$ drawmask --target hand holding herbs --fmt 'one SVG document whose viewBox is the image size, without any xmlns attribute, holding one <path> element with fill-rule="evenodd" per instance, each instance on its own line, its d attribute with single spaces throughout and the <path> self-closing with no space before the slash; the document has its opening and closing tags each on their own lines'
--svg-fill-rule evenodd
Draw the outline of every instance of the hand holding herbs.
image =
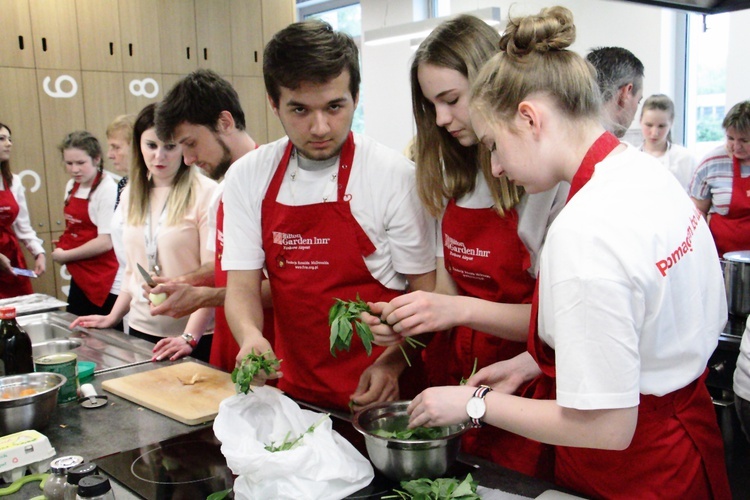
<svg viewBox="0 0 750 500">
<path fill-rule="evenodd" d="M 362 342 L 368 355 L 371 355 L 374 336 L 369 326 L 361 320 L 360 316 L 362 312 L 372 313 L 366 302 L 357 295 L 356 301 L 346 301 L 339 299 L 335 299 L 335 303 L 329 311 L 329 324 L 331 328 L 330 341 L 330 353 L 335 357 L 337 351 L 345 350 L 349 351 L 353 335 L 355 331 Z M 411 337 L 404 337 L 405 342 L 412 347 L 426 347 L 423 343 Z M 398 344 L 409 366 L 411 366 L 411 362 L 403 346 Z"/>
<path fill-rule="evenodd" d="M 395 494 L 384 496 L 381 499 L 419 500 L 482 500 L 477 493 L 477 482 L 473 480 L 471 474 L 467 474 L 466 478 L 462 481 L 452 478 L 440 478 L 433 480 L 424 478 L 408 481 L 402 481 L 400 484 L 402 490 L 393 489 Z"/>
<path fill-rule="evenodd" d="M 250 387 L 254 379 L 263 371 L 267 378 L 277 373 L 281 360 L 275 358 L 269 358 L 265 355 L 271 355 L 271 350 L 263 354 L 255 354 L 254 352 L 245 356 L 242 361 L 239 367 L 235 368 L 231 375 L 231 379 L 235 386 L 237 393 L 244 393 L 253 392 Z"/>
</svg>

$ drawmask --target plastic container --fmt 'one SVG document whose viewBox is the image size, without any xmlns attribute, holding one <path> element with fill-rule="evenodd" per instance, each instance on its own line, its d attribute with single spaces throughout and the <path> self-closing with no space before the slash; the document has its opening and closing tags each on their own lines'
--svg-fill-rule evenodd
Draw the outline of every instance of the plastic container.
<svg viewBox="0 0 750 500">
<path fill-rule="evenodd" d="M 69 470 L 67 476 L 67 481 L 64 488 L 64 500 L 76 500 L 78 487 L 79 484 L 82 479 L 88 476 L 94 475 L 98 473 L 98 468 L 95 463 L 85 463 Z"/>
<path fill-rule="evenodd" d="M 46 481 L 44 486 L 43 493 L 47 500 L 64 500 L 64 488 L 67 481 L 67 472 L 74 467 L 83 463 L 82 456 L 72 455 L 57 458 L 50 463 L 50 467 L 52 474 Z"/>
<path fill-rule="evenodd" d="M 108 478 L 100 475 L 90 475 L 81 479 L 78 484 L 77 499 L 82 500 L 112 500 L 115 498 Z"/>
<path fill-rule="evenodd" d="M 82 384 L 89 382 L 93 379 L 96 363 L 87 361 L 78 361 L 78 371 L 79 383 Z"/>
<path fill-rule="evenodd" d="M 29 469 L 33 474 L 45 472 L 49 469 L 49 458 L 53 457 L 56 453 L 46 436 L 34 430 L 26 430 L 7 435 L 0 438 L 0 475 L 5 483 L 12 483 L 23 477 Z"/>
</svg>

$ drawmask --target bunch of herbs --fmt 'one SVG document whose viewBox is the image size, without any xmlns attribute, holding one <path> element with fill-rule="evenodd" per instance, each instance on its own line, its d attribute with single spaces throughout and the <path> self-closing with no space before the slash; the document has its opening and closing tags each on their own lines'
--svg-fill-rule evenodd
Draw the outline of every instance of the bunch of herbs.
<svg viewBox="0 0 750 500">
<path fill-rule="evenodd" d="M 336 298 L 334 304 L 329 311 L 330 339 L 330 353 L 335 357 L 337 351 L 349 351 L 352 339 L 355 331 L 362 342 L 368 356 L 371 355 L 374 337 L 369 326 L 361 320 L 360 316 L 362 312 L 372 313 L 366 302 L 360 299 L 358 293 L 355 301 L 347 301 Z M 425 344 L 411 337 L 405 337 L 405 342 L 413 348 L 418 346 L 424 348 Z M 411 366 L 410 360 L 403 346 L 398 344 L 409 366 Z"/>
<path fill-rule="evenodd" d="M 329 418 L 329 414 L 324 414 L 318 421 L 314 423 L 304 432 L 294 439 L 289 440 L 292 431 L 288 431 L 281 443 L 277 444 L 271 443 L 268 445 L 264 446 L 264 449 L 270 452 L 288 451 L 296 447 L 306 435 L 314 432 L 315 428 L 328 418 Z"/>
<path fill-rule="evenodd" d="M 444 435 L 443 428 L 439 427 L 416 427 L 411 429 L 406 429 L 395 431 L 388 431 L 384 429 L 378 429 L 372 432 L 372 434 L 388 439 L 409 440 L 432 440 L 440 438 Z"/>
<path fill-rule="evenodd" d="M 231 375 L 231 379 L 235 386 L 237 393 L 245 393 L 252 392 L 251 385 L 256 376 L 263 371 L 268 376 L 275 374 L 279 369 L 281 360 L 274 357 L 266 357 L 271 355 L 271 350 L 263 354 L 255 354 L 254 352 L 245 356 L 240 365 L 234 369 Z"/>
<path fill-rule="evenodd" d="M 481 500 L 477 492 L 477 483 L 469 473 L 463 481 L 453 478 L 440 478 L 433 480 L 424 478 L 408 481 L 402 481 L 400 484 L 402 490 L 394 490 L 394 494 L 381 497 L 383 499 L 418 500 Z"/>
</svg>

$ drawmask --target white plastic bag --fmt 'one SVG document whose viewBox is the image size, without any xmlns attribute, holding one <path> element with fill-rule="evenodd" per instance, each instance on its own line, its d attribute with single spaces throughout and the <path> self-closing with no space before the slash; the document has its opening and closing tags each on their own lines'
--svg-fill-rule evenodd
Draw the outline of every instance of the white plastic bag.
<svg viewBox="0 0 750 500">
<path fill-rule="evenodd" d="M 324 419 L 313 432 L 309 433 L 291 450 L 272 452 L 265 450 L 266 445 L 282 443 L 287 434 L 292 441 L 322 419 L 322 414 L 303 409 L 275 388 L 263 386 L 247 394 L 238 394 L 222 401 L 213 427 L 215 435 L 222 443 L 221 450 L 227 461 L 228 466 L 237 477 L 234 484 L 235 497 L 239 499 L 326 499 L 341 499 L 367 486 L 374 477 L 372 466 L 351 444 L 333 430 L 330 418 Z"/>
</svg>

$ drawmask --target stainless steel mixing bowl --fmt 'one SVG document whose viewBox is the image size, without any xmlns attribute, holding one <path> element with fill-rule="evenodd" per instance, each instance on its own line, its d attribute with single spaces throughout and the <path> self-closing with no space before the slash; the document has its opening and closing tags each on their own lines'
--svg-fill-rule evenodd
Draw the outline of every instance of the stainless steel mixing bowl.
<svg viewBox="0 0 750 500">
<path fill-rule="evenodd" d="M 397 481 L 421 478 L 435 478 L 443 476 L 455 461 L 460 448 L 460 437 L 469 427 L 464 423 L 441 428 L 444 434 L 439 438 L 427 440 L 403 440 L 383 437 L 373 433 L 379 430 L 396 431 L 406 429 L 408 422 L 408 416 L 406 412 L 409 401 L 376 403 L 361 410 L 354 415 L 353 426 L 364 435 L 367 452 L 373 465 L 386 476 Z"/>
<path fill-rule="evenodd" d="M 48 372 L 35 372 L 26 374 L 0 377 L 0 436 L 30 429 L 40 430 L 46 426 L 57 405 L 57 399 L 59 388 L 67 382 L 66 377 L 60 374 Z M 30 392 L 34 390 L 34 394 L 22 395 L 22 391 Z"/>
</svg>

